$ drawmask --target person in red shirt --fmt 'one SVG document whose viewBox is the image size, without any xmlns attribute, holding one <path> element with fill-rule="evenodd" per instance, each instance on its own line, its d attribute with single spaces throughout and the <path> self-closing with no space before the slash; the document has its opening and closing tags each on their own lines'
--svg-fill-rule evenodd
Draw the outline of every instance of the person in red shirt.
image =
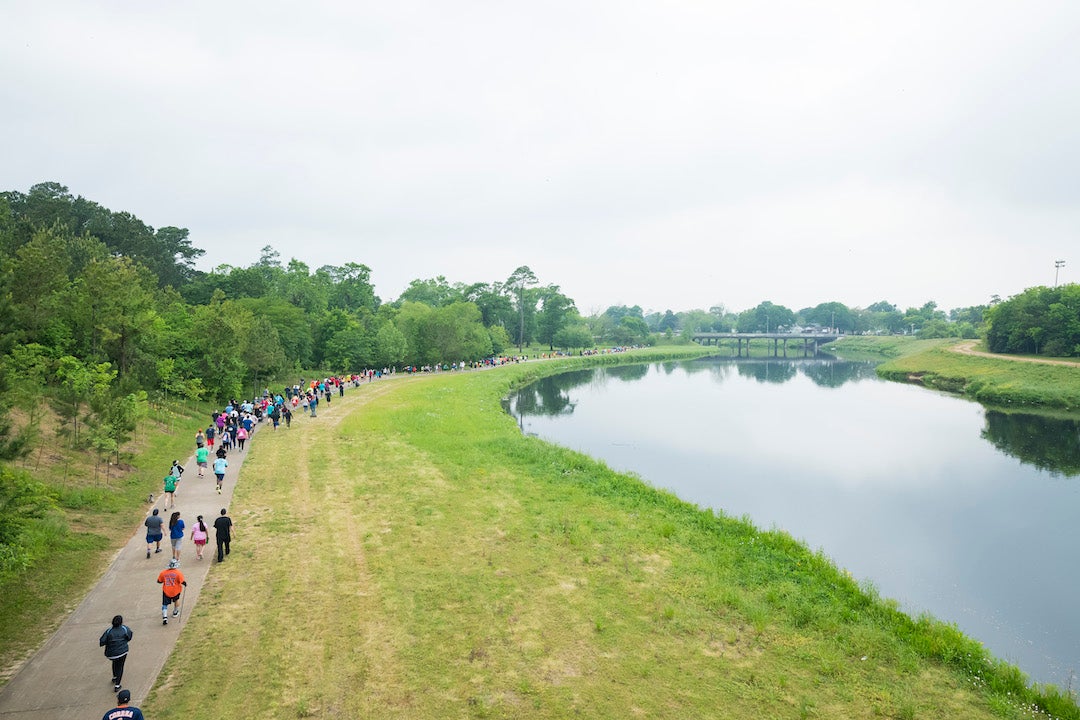
<svg viewBox="0 0 1080 720">
<path fill-rule="evenodd" d="M 156 581 L 162 585 L 162 625 L 168 625 L 168 608 L 170 604 L 174 605 L 173 616 L 177 616 L 179 612 L 179 599 L 183 590 L 187 584 L 182 572 L 178 569 L 179 561 L 172 560 L 166 569 L 160 573 Z"/>
</svg>

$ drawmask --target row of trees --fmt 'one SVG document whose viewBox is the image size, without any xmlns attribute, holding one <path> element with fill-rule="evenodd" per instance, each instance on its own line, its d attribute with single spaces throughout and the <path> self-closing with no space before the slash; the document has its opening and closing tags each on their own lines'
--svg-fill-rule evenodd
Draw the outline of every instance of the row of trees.
<svg viewBox="0 0 1080 720">
<path fill-rule="evenodd" d="M 669 310 L 664 313 L 651 313 L 641 317 L 650 332 L 691 335 L 700 332 L 779 332 L 806 329 L 830 329 L 849 334 L 885 334 L 918 333 L 920 337 L 977 337 L 987 305 L 954 309 L 948 314 L 938 309 L 936 303 L 931 301 L 918 308 L 913 307 L 902 311 L 896 306 L 885 301 L 877 302 L 865 308 L 852 308 L 840 302 L 828 302 L 796 311 L 765 300 L 753 308 L 737 313 L 731 312 L 721 305 L 712 307 L 707 311 L 697 310 L 675 313 Z M 633 308 L 637 312 L 640 316 L 640 308 Z"/>
<path fill-rule="evenodd" d="M 220 398 L 237 395 L 288 369 L 318 367 L 341 372 L 365 368 L 476 360 L 533 343 L 566 348 L 592 347 L 595 338 L 571 300 L 555 285 L 543 285 L 526 265 L 496 282 L 450 285 L 443 277 L 415 281 L 394 303 L 383 303 L 374 291 L 368 266 L 356 263 L 312 269 L 295 258 L 284 264 L 276 251 L 266 246 L 257 261 L 248 267 L 219 266 L 210 272 L 195 271 L 193 261 L 204 253 L 191 245 L 186 228 L 152 228 L 129 213 L 114 212 L 52 183 L 42 183 L 25 192 L 0 192 L 0 363 L 10 387 L 35 384 L 28 368 L 43 367 L 44 377 L 55 383 L 61 365 L 77 363 L 86 371 L 105 366 L 112 374 L 107 395 L 118 397 L 142 391 Z M 12 359 L 16 347 L 24 357 Z"/>
<path fill-rule="evenodd" d="M 217 399 L 241 395 L 285 371 L 307 367 L 346 372 L 368 368 L 476 360 L 538 343 L 550 350 L 650 343 L 660 336 L 691 336 L 694 332 L 765 331 L 802 327 L 833 328 L 850 333 L 916 332 L 923 337 L 955 335 L 974 338 L 985 321 L 993 351 L 1077 353 L 1077 301 L 1075 288 L 1037 289 L 990 308 L 981 306 L 942 312 L 933 302 L 903 311 L 884 301 L 860 310 L 833 301 L 797 311 L 767 301 L 737 314 L 723 308 L 645 314 L 639 306 L 614 305 L 598 315 L 585 318 L 558 285 L 544 283 L 525 265 L 498 281 L 452 284 L 443 277 L 414 280 L 395 302 L 385 303 L 375 294 L 369 266 L 353 262 L 313 269 L 295 258 L 285 263 L 270 246 L 249 267 L 220 266 L 207 273 L 193 268 L 203 251 L 193 246 L 184 227 L 152 228 L 129 213 L 112 211 L 72 193 L 58 183 L 41 183 L 27 192 L 0 192 L 0 393 L 8 406 L 19 404 L 33 418 L 42 386 L 50 386 L 73 442 L 91 443 L 105 453 L 122 445 L 151 394 Z M 18 452 L 20 439 L 0 421 L 0 455 Z M 77 408 L 91 408 L 80 427 Z"/>
<path fill-rule="evenodd" d="M 1036 287 L 995 305 L 987 313 L 986 341 L 990 352 L 1033 354 L 1043 354 L 1055 356 L 1080 356 L 1080 284 L 1070 284 L 1057 287 Z"/>
</svg>

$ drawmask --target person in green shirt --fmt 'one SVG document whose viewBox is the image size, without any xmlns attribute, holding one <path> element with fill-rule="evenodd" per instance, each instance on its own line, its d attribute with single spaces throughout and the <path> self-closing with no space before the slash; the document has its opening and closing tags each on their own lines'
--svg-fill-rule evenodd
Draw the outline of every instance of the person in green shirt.
<svg viewBox="0 0 1080 720">
<path fill-rule="evenodd" d="M 205 468 L 206 468 L 208 463 L 209 450 L 205 445 L 197 448 L 195 455 L 198 468 L 198 477 L 203 477 Z"/>
<path fill-rule="evenodd" d="M 164 477 L 164 510 L 168 510 L 170 506 L 175 507 L 175 499 L 174 495 L 176 488 L 178 479 L 170 473 Z"/>
</svg>

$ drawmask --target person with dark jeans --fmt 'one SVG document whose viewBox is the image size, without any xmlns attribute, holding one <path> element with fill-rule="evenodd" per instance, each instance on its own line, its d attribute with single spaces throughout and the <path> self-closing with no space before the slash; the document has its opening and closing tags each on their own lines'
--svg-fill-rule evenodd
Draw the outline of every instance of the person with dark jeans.
<svg viewBox="0 0 1080 720">
<path fill-rule="evenodd" d="M 225 556 L 229 554 L 230 550 L 231 535 L 234 526 L 232 520 L 226 515 L 226 508 L 222 508 L 219 516 L 214 522 L 217 546 L 217 562 L 222 562 Z"/>
<path fill-rule="evenodd" d="M 105 647 L 104 654 L 112 663 L 112 679 L 115 690 L 120 691 L 124 667 L 129 648 L 128 644 L 133 636 L 132 630 L 123 624 L 123 618 L 120 614 L 112 617 L 111 626 L 102 635 L 99 641 L 99 646 Z"/>
</svg>

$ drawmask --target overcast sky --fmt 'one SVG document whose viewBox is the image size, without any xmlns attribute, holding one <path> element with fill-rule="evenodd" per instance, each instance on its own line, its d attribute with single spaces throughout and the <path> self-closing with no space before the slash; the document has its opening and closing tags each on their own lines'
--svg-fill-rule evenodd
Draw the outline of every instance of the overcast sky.
<svg viewBox="0 0 1080 720">
<path fill-rule="evenodd" d="M 529 265 L 543 284 L 558 284 L 586 315 L 618 303 L 674 311 L 722 305 L 737 312 L 766 299 L 796 309 L 834 300 L 861 307 L 883 299 L 905 307 L 933 300 L 947 310 L 1054 283 L 1054 260 L 1066 260 L 1060 282 L 1075 282 L 1080 266 L 1080 2 L 580 2 L 113 2 L 0 0 L 6 8 L 0 28 L 0 190 L 21 190 L 46 180 L 152 225 L 189 227 L 193 244 L 207 251 L 198 267 L 253 264 L 265 245 L 311 266 L 363 262 L 384 302 L 395 299 L 412 279 L 444 275 L 451 283 L 503 281 L 519 265 Z"/>
</svg>

